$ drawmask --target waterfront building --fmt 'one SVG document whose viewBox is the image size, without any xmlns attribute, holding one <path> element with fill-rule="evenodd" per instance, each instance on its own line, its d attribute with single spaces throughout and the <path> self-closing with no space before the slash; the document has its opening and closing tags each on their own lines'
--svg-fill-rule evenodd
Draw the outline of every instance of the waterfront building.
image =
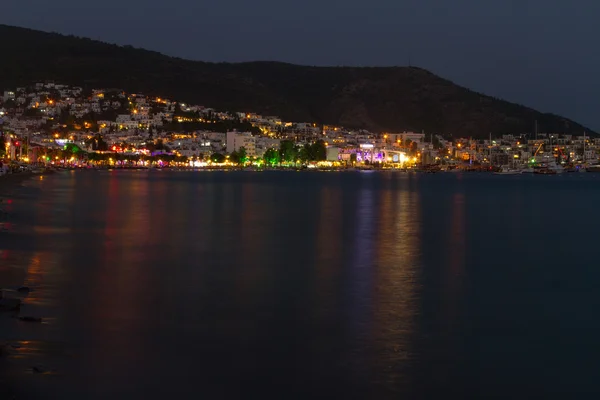
<svg viewBox="0 0 600 400">
<path fill-rule="evenodd" d="M 327 146 L 326 149 L 326 160 L 329 161 L 338 161 L 339 159 L 339 155 L 340 151 L 339 147 L 335 146 Z"/>
<path fill-rule="evenodd" d="M 256 150 L 255 139 L 250 132 L 239 133 L 235 131 L 227 132 L 226 137 L 226 150 L 229 154 L 235 151 L 239 151 L 243 146 L 246 151 L 247 156 L 252 157 L 256 156 Z"/>
</svg>

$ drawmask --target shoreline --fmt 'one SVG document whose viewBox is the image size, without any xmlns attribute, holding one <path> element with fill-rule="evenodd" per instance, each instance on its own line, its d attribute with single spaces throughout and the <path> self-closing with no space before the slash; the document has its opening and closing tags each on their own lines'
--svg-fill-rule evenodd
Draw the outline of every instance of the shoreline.
<svg viewBox="0 0 600 400">
<path fill-rule="evenodd" d="M 111 172 L 126 171 L 131 171 L 160 172 L 164 171 L 175 172 L 203 173 L 216 172 L 233 172 L 252 173 L 287 172 L 322 173 L 326 172 L 347 173 L 367 172 L 376 173 L 391 173 L 419 175 L 422 174 L 440 174 L 444 175 L 469 174 L 496 175 L 525 176 L 540 175 L 549 176 L 573 175 L 577 172 L 600 173 L 600 169 L 579 171 L 573 170 L 551 171 L 546 170 L 536 171 L 512 171 L 504 172 L 498 169 L 455 169 L 447 170 L 425 169 L 375 168 L 306 168 L 285 167 L 281 168 L 238 168 L 232 167 L 226 168 L 220 167 L 198 168 L 172 167 L 153 168 L 137 167 L 124 167 L 80 168 L 62 168 L 57 171 Z M 0 198 L 2 193 L 0 189 Z"/>
<path fill-rule="evenodd" d="M 18 386 L 15 380 L 15 366 L 11 359 L 14 355 L 18 353 L 18 348 L 15 344 L 21 338 L 12 336 L 19 330 L 14 328 L 19 321 L 15 316 L 19 316 L 19 308 L 14 309 L 14 305 L 23 303 L 27 296 L 27 293 L 19 293 L 14 286 L 14 282 L 10 282 L 6 281 L 6 276 L 2 277 L 0 274 L 0 300 L 1 303 L 0 308 L 0 398 L 13 399 L 18 398 Z M 42 173 L 22 172 L 0 176 L 0 210 L 6 207 L 4 201 L 12 196 L 22 187 L 22 183 L 38 177 L 55 173 L 51 170 L 47 170 Z M 1 237 L 10 235 L 10 232 L 4 232 L 0 228 L 0 245 L 3 241 Z M 2 225 L 5 216 L 0 215 L 0 226 Z M 21 286 L 26 282 L 20 282 Z M 6 249 L 10 249 L 10 244 Z M 0 246 L 0 251 L 4 249 Z"/>
<path fill-rule="evenodd" d="M 51 170 L 48 170 L 42 173 L 22 172 L 5 175 L 0 176 L 0 198 L 9 195 L 20 186 L 21 183 L 29 179 L 39 176 L 43 176 L 48 175 L 55 172 Z"/>
</svg>

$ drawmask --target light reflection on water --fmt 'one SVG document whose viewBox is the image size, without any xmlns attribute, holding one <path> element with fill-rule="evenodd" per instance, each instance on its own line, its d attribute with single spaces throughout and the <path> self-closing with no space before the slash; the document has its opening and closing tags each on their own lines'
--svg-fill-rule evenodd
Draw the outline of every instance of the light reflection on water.
<svg viewBox="0 0 600 400">
<path fill-rule="evenodd" d="M 519 284 L 540 285 L 523 228 L 541 223 L 554 212 L 535 201 L 541 195 L 570 196 L 583 190 L 574 180 L 564 182 L 560 193 L 529 177 L 511 180 L 462 175 L 430 176 L 389 173 L 364 174 L 208 173 L 197 174 L 111 171 L 70 173 L 28 183 L 27 190 L 40 196 L 34 207 L 34 197 L 21 199 L 21 210 L 27 210 L 11 243 L 16 247 L 2 251 L 0 273 L 2 280 L 21 281 L 35 288 L 25 302 L 31 313 L 48 318 L 48 326 L 19 325 L 15 336 L 26 335 L 20 353 L 33 355 L 59 373 L 33 382 L 61 398 L 142 398 L 155 395 L 199 393 L 222 398 L 279 393 L 301 398 L 313 395 L 353 398 L 432 398 L 451 393 L 472 398 L 475 392 L 495 395 L 486 389 L 503 381 L 505 394 L 511 391 L 510 381 L 523 382 L 512 373 L 499 349 L 523 351 L 521 326 L 539 311 L 540 301 L 519 290 Z M 582 273 L 571 278 L 590 304 L 600 303 L 592 288 L 580 287 L 594 280 Z M 546 317 L 558 322 L 570 317 L 555 307 L 553 313 L 544 309 Z M 549 375 L 532 360 L 538 372 L 530 377 L 535 384 Z M 552 267 L 554 259 L 541 252 L 535 259 Z M 577 249 L 579 245 L 563 235 L 562 248 Z M 542 229 L 536 236 L 553 244 L 554 238 Z M 525 260 L 530 269 L 515 268 L 514 258 Z M 563 276 L 560 269 L 545 268 L 544 275 Z M 487 335 L 497 331 L 505 332 L 492 343 Z M 480 365 L 495 369 L 495 375 L 486 375 Z M 548 392 L 538 386 L 527 394 Z M 554 302 L 549 290 L 545 303 Z M 520 301 L 504 296 L 512 292 Z M 586 328 L 598 333 L 597 324 Z M 587 188 L 586 195 L 600 196 Z"/>
</svg>

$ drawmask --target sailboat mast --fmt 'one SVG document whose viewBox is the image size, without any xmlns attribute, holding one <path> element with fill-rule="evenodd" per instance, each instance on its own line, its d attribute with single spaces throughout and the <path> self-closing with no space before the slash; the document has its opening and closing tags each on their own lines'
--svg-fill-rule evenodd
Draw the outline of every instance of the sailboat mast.
<svg viewBox="0 0 600 400">
<path fill-rule="evenodd" d="M 490 167 L 492 164 L 492 159 L 491 155 L 492 151 L 492 146 L 491 131 L 489 134 L 489 159 Z"/>
<path fill-rule="evenodd" d="M 585 158 L 586 156 L 585 151 L 586 137 L 586 133 L 584 130 L 583 146 L 583 164 L 585 164 Z"/>
<path fill-rule="evenodd" d="M 536 119 L 535 121 L 535 144 L 538 145 L 538 141 L 537 143 L 538 137 L 538 124 Z M 534 154 L 534 163 L 536 162 L 535 157 L 536 153 L 537 155 L 537 150 Z M 538 150 L 539 152 L 539 149 Z"/>
</svg>

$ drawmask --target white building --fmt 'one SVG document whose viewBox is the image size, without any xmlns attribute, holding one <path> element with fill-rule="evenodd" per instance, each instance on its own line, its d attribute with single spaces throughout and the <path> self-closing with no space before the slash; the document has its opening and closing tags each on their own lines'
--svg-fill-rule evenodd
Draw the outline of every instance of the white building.
<svg viewBox="0 0 600 400">
<path fill-rule="evenodd" d="M 387 144 L 400 144 L 405 145 L 409 141 L 415 143 L 420 143 L 424 141 L 425 135 L 424 133 L 406 132 L 400 133 L 387 133 L 383 135 L 383 141 Z"/>
<path fill-rule="evenodd" d="M 257 157 L 262 157 L 269 148 L 279 149 L 281 140 L 279 139 L 267 137 L 256 137 L 255 140 L 255 152 Z"/>
<path fill-rule="evenodd" d="M 16 94 L 15 96 L 15 92 L 9 91 L 4 91 L 3 96 L 3 101 L 5 102 L 11 100 L 15 100 Z"/>
<path fill-rule="evenodd" d="M 131 121 L 131 116 L 128 114 L 121 114 L 116 117 L 116 122 L 118 123 L 122 123 Z"/>
<path fill-rule="evenodd" d="M 232 132 L 227 132 L 226 141 L 226 150 L 229 154 L 234 151 L 239 151 L 241 147 L 244 147 L 248 156 L 252 157 L 256 156 L 256 150 L 255 139 L 250 132 L 239 133 L 234 131 Z"/>
<path fill-rule="evenodd" d="M 338 161 L 339 157 L 339 147 L 333 146 L 327 146 L 326 151 L 326 160 L 329 161 Z"/>
</svg>

